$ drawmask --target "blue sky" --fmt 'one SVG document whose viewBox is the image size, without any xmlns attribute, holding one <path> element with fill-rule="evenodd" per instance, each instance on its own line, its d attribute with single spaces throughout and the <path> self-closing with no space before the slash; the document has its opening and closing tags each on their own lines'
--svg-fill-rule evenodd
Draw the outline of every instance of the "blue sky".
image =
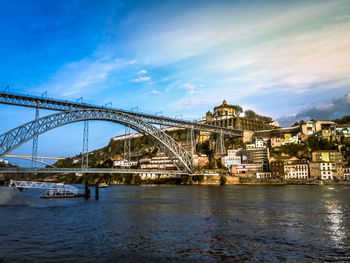
<svg viewBox="0 0 350 263">
<path fill-rule="evenodd" d="M 162 111 L 164 115 L 173 116 L 181 115 L 188 120 L 200 119 L 206 112 L 226 99 L 229 102 L 281 120 L 310 109 L 326 107 L 341 97 L 350 103 L 350 87 L 350 1 L 106 1 L 29 1 L 0 1 L 0 90 L 9 85 L 11 91 L 39 95 L 46 91 L 50 97 L 74 100 L 82 96 L 85 102 L 100 104 L 112 102 L 114 107 L 129 109 L 136 106 L 142 111 L 152 113 Z M 82 124 L 78 123 L 49 132 L 39 138 L 39 154 L 72 155 L 81 151 Z M 9 106 L 0 106 L 1 133 L 34 118 L 34 111 Z M 113 124 L 93 121 L 90 125 L 90 149 L 104 146 L 112 136 L 122 133 L 123 127 Z M 31 142 L 19 147 L 16 152 L 31 153 Z M 334 108 L 337 116 L 347 113 Z"/>
</svg>

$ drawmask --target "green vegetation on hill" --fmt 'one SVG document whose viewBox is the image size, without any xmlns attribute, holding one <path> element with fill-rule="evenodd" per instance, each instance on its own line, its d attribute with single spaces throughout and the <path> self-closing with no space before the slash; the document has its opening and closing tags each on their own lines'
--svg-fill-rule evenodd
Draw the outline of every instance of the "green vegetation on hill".
<svg viewBox="0 0 350 263">
<path fill-rule="evenodd" d="M 113 167 L 113 163 L 112 159 L 118 157 L 122 157 L 124 152 L 124 140 L 110 140 L 109 144 L 102 148 L 93 151 L 89 153 L 89 168 L 109 168 Z M 158 149 L 150 139 L 146 136 L 139 136 L 141 137 L 132 138 L 130 139 L 131 159 L 136 160 L 147 157 L 154 157 L 158 151 Z M 69 158 L 56 162 L 55 166 L 60 168 L 69 167 L 76 168 L 81 167 L 81 155 L 77 155 L 77 156 Z M 175 131 L 166 132 L 174 139 L 179 142 L 186 142 L 187 136 L 187 130 L 177 130 Z"/>
<path fill-rule="evenodd" d="M 333 120 L 335 123 L 340 124 L 350 124 L 350 116 L 348 115 L 349 116 L 343 116 L 341 119 L 337 119 Z"/>
<path fill-rule="evenodd" d="M 274 156 L 278 156 L 282 154 L 282 153 L 300 158 L 309 158 L 313 157 L 311 155 L 313 151 L 320 150 L 335 150 L 339 149 L 335 142 L 329 141 L 326 139 L 319 138 L 315 136 L 309 136 L 307 141 L 303 144 L 296 144 L 284 145 L 280 147 L 271 149 L 271 155 Z"/>
<path fill-rule="evenodd" d="M 340 119 L 331 120 L 337 124 L 350 124 L 350 116 L 344 116 Z M 302 125 L 306 123 L 304 120 L 300 120 L 299 122 L 295 122 L 293 125 L 293 126 Z M 311 119 L 311 121 L 316 121 L 312 119 Z"/>
<path fill-rule="evenodd" d="M 267 122 L 272 122 L 272 118 L 267 116 L 260 115 L 256 113 L 252 110 L 247 110 L 243 113 L 245 113 L 245 117 L 248 118 L 255 120 Z"/>
</svg>

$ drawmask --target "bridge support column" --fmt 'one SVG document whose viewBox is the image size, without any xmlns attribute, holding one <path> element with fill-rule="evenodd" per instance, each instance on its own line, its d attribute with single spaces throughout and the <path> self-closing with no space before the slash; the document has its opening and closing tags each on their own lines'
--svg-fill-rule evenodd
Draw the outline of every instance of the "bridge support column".
<svg viewBox="0 0 350 263">
<path fill-rule="evenodd" d="M 129 164 L 130 162 L 131 153 L 130 155 L 131 148 L 130 133 L 130 128 L 126 126 L 125 127 L 125 136 L 129 137 L 125 139 L 124 142 L 124 160 L 127 160 Z"/>
<path fill-rule="evenodd" d="M 99 183 L 96 183 L 95 186 L 95 200 L 98 200 L 99 198 Z"/>
<path fill-rule="evenodd" d="M 84 123 L 83 141 L 82 156 L 82 169 L 88 169 L 88 146 L 89 128 L 89 124 L 88 120 L 85 120 Z"/>
<path fill-rule="evenodd" d="M 191 129 L 188 129 L 187 136 L 187 145 L 188 149 L 191 154 L 191 155 L 195 155 L 196 153 L 196 145 L 194 129 L 193 128 L 189 128 Z"/>
<path fill-rule="evenodd" d="M 217 134 L 215 146 L 215 150 L 216 154 L 220 155 L 225 154 L 224 136 L 224 135 L 221 130 L 221 132 Z"/>
<path fill-rule="evenodd" d="M 89 199 L 90 197 L 90 190 L 88 186 L 88 184 L 86 181 L 85 186 L 85 190 L 84 195 L 85 199 Z"/>
<path fill-rule="evenodd" d="M 33 138 L 32 153 L 32 160 L 31 165 L 32 167 L 36 167 L 36 163 L 35 160 L 37 159 L 38 145 L 38 135 L 37 135 Z M 35 116 L 35 121 L 34 128 L 36 134 L 38 129 L 38 125 L 37 121 L 39 118 L 39 105 L 37 104 Z"/>
</svg>

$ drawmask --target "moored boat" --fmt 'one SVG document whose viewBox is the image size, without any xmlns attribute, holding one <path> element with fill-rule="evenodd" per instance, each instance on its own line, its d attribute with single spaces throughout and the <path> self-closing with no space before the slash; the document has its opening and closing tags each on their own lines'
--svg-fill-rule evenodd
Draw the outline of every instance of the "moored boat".
<svg viewBox="0 0 350 263">
<path fill-rule="evenodd" d="M 109 185 L 105 183 L 100 183 L 99 186 L 99 188 L 107 188 Z"/>
</svg>

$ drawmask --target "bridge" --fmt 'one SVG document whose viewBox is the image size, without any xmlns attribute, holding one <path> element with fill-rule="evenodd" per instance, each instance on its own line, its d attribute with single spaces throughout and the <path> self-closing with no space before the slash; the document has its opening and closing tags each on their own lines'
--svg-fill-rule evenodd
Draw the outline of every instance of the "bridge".
<svg viewBox="0 0 350 263">
<path fill-rule="evenodd" d="M 88 171 L 88 122 L 91 120 L 99 120 L 112 122 L 124 125 L 128 129 L 132 129 L 145 135 L 152 140 L 157 147 L 161 148 L 179 170 L 183 173 L 192 174 L 194 171 L 192 155 L 195 147 L 194 130 L 204 131 L 216 134 L 216 148 L 219 153 L 224 151 L 224 136 L 240 137 L 244 135 L 242 131 L 174 118 L 118 109 L 110 107 L 83 103 L 83 102 L 75 102 L 44 97 L 33 96 L 4 92 L 0 92 L 0 104 L 4 104 L 34 108 L 36 109 L 35 119 L 0 135 L 0 157 L 9 153 L 27 141 L 33 140 L 33 149 L 32 160 L 36 159 L 37 153 L 37 141 L 39 135 L 48 131 L 71 123 L 83 121 L 84 125 L 83 147 L 82 160 L 82 170 Z M 188 129 L 190 136 L 191 153 L 186 150 L 172 138 L 159 128 L 163 127 L 175 127 Z M 39 109 L 43 109 L 56 111 L 56 113 L 39 118 Z M 129 157 L 130 161 L 130 141 L 129 143 Z"/>
<path fill-rule="evenodd" d="M 22 174 L 37 173 L 52 174 L 50 173 L 59 174 L 57 173 L 66 174 L 89 173 L 102 173 L 115 174 L 157 174 L 178 175 L 182 175 L 189 174 L 185 171 L 175 170 L 168 170 L 134 169 L 125 169 L 103 168 L 89 168 L 85 169 L 79 168 L 0 168 L 0 173 L 7 174 Z"/>
<path fill-rule="evenodd" d="M 45 156 L 39 155 L 35 156 L 26 154 L 7 154 L 3 156 L 7 158 L 11 158 L 22 159 L 32 161 L 43 164 L 49 166 L 53 166 L 53 165 L 49 163 L 44 161 L 45 159 L 52 160 L 55 162 L 59 160 L 62 160 L 66 158 L 66 157 L 49 156 Z"/>
</svg>

